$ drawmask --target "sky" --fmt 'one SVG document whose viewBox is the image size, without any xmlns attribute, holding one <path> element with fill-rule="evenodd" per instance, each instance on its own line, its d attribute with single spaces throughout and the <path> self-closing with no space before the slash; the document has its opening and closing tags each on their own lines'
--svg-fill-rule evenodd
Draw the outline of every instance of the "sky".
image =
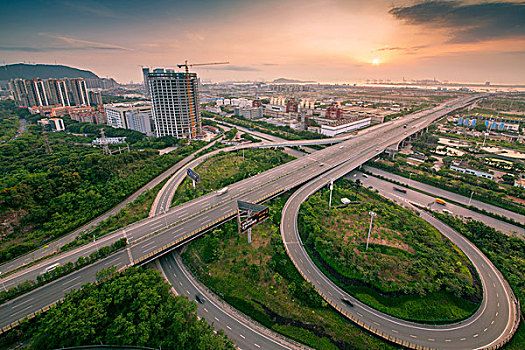
<svg viewBox="0 0 525 350">
<path fill-rule="evenodd" d="M 437 79 L 442 81 L 482 83 L 525 84 L 525 1 L 498 1 L 476 0 L 454 1 L 347 0 L 118 0 L 3 0 L 0 21 L 0 64 L 24 62 L 68 65 L 92 71 L 102 77 L 112 77 L 122 83 L 142 81 L 140 65 L 154 67 L 174 67 L 186 60 L 190 63 L 225 62 L 230 64 L 193 68 L 203 80 L 217 81 L 272 80 L 280 77 L 321 82 L 361 82 L 367 79 Z"/>
</svg>

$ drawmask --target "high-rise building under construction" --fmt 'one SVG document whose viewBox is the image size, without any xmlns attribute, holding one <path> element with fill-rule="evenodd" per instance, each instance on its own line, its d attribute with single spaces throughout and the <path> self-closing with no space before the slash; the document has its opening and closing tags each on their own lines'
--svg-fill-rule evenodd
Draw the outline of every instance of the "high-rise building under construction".
<svg viewBox="0 0 525 350">
<path fill-rule="evenodd" d="M 202 132 L 201 120 L 199 108 L 198 85 L 198 81 L 196 73 L 180 73 L 170 69 L 157 69 L 147 73 L 148 88 L 152 102 L 152 114 L 155 127 L 155 132 L 157 137 L 168 136 L 173 136 L 177 138 L 181 138 L 196 139 Z"/>
</svg>

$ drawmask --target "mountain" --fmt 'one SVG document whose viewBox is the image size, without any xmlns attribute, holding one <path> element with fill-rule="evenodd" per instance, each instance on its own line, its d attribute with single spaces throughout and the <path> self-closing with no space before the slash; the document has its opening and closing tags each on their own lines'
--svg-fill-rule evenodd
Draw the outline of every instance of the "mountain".
<svg viewBox="0 0 525 350">
<path fill-rule="evenodd" d="M 28 79 L 39 78 L 43 79 L 52 78 L 74 78 L 95 79 L 99 79 L 99 77 L 91 71 L 79 69 L 62 65 L 31 64 L 17 63 L 19 64 L 13 64 L 2 66 L 0 66 L 0 80 L 9 80 L 17 78 Z"/>
<path fill-rule="evenodd" d="M 299 83 L 315 83 L 315 81 L 304 81 L 291 79 L 283 78 L 278 78 L 280 79 L 275 79 L 272 83 L 284 84 Z"/>
</svg>

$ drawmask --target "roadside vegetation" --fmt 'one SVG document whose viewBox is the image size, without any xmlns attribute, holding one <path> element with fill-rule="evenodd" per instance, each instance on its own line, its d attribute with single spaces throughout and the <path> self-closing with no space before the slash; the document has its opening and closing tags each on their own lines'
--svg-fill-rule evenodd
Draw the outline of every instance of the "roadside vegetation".
<svg viewBox="0 0 525 350">
<path fill-rule="evenodd" d="M 79 227 L 118 204 L 152 179 L 185 157 L 203 146 L 204 142 L 196 142 L 159 157 L 158 151 L 150 150 L 125 152 L 121 154 L 103 155 L 101 149 L 82 145 L 82 136 L 78 145 L 75 141 L 77 136 L 63 132 L 47 133 L 44 139 L 41 126 L 29 125 L 26 132 L 16 140 L 0 144 L 0 234 L 0 263 L 14 258 L 34 249 Z M 47 141 L 52 152 L 48 153 Z"/>
<path fill-rule="evenodd" d="M 224 117 L 213 113 L 203 111 L 202 114 L 204 117 L 213 118 L 216 120 L 225 122 L 248 128 L 253 128 L 254 130 L 282 138 L 288 140 L 320 139 L 327 138 L 329 137 L 327 136 L 309 131 L 301 131 L 295 130 L 287 126 L 277 126 L 263 121 L 253 120 L 249 120 L 241 116 Z"/>
<path fill-rule="evenodd" d="M 237 182 L 285 163 L 295 158 L 278 150 L 262 149 L 251 148 L 234 152 L 221 152 L 209 158 L 195 168 L 194 170 L 199 174 L 200 180 L 196 185 L 196 189 L 193 189 L 192 180 L 188 178 L 179 186 L 174 196 L 172 207 L 201 196 L 212 191 L 220 189 L 233 183 Z"/>
<path fill-rule="evenodd" d="M 516 297 L 520 302 L 522 306 L 525 301 L 525 241 L 521 238 L 508 236 L 481 222 L 470 220 L 464 221 L 450 215 L 433 212 L 432 214 L 464 236 L 477 246 L 491 261 L 499 270 L 510 285 L 513 290 Z M 511 341 L 505 348 L 514 350 L 525 349 L 525 326 L 523 320 L 523 311 L 520 325 L 517 332 Z"/>
<path fill-rule="evenodd" d="M 454 244 L 413 212 L 401 207 L 394 203 L 365 188 L 360 188 L 356 203 L 334 209 L 328 209 L 329 189 L 324 189 L 311 196 L 302 206 L 298 218 L 300 234 L 309 254 L 316 264 L 336 283 L 358 299 L 379 310 L 397 317 L 427 323 L 450 323 L 469 316 L 476 310 L 482 298 L 481 284 L 470 261 Z M 336 182 L 333 203 L 338 203 L 342 197 L 355 199 L 355 187 L 352 181 L 343 179 Z M 370 221 L 369 211 L 375 212 L 368 251 L 366 245 Z"/>
<path fill-rule="evenodd" d="M 198 278 L 202 282 L 231 305 L 265 326 L 292 339 L 318 349 L 392 349 L 392 346 L 364 332 L 334 310 L 321 298 L 312 285 L 303 279 L 289 258 L 284 247 L 279 230 L 282 208 L 289 196 L 282 196 L 266 204 L 270 206 L 270 219 L 252 229 L 252 243 L 248 245 L 246 234 L 238 234 L 236 222 L 229 222 L 218 229 L 189 244 L 188 250 L 183 255 L 184 261 Z"/>
<path fill-rule="evenodd" d="M 410 164 L 407 159 L 409 157 L 399 154 L 394 160 L 384 157 L 376 161 L 368 161 L 366 165 L 387 171 L 417 181 L 456 193 L 464 196 L 469 197 L 474 193 L 472 198 L 490 204 L 525 215 L 525 200 L 525 191 L 522 189 L 511 185 L 499 184 L 493 180 L 481 178 L 473 175 L 465 174 L 452 171 L 447 167 L 453 159 L 444 159 L 445 166 L 437 171 L 432 168 L 432 164 L 428 162 L 421 163 L 417 165 Z"/>
<path fill-rule="evenodd" d="M 82 268 L 106 257 L 125 247 L 126 247 L 126 239 L 122 238 L 108 246 L 105 246 L 93 252 L 87 257 L 80 256 L 75 262 L 69 262 L 63 265 L 57 267 L 51 271 L 37 276 L 37 280 L 27 280 L 7 290 L 3 289 L 0 293 L 0 303 L 13 299 L 34 289 L 48 283 Z"/>
<path fill-rule="evenodd" d="M 80 290 L 69 293 L 62 302 L 53 307 L 44 314 L 40 314 L 30 321 L 26 321 L 0 338 L 0 348 L 21 347 L 32 349 L 51 349 L 89 345 L 130 345 L 161 349 L 207 349 L 212 350 L 235 349 L 233 342 L 226 337 L 222 331 L 215 333 L 212 327 L 202 319 L 198 319 L 196 311 L 197 306 L 185 297 L 175 296 L 170 293 L 170 286 L 161 276 L 159 272 L 150 269 L 132 268 L 118 274 L 113 267 L 97 273 L 97 283 L 84 284 Z"/>
</svg>

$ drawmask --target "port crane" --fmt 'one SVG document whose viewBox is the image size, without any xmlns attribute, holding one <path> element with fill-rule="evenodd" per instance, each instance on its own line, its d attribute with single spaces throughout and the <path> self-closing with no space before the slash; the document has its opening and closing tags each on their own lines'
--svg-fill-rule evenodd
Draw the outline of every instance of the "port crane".
<svg viewBox="0 0 525 350">
<path fill-rule="evenodd" d="M 177 64 L 177 67 L 180 68 L 184 67 L 185 68 L 187 88 L 190 112 L 191 126 L 192 139 L 196 138 L 195 124 L 193 112 L 193 101 L 192 90 L 190 86 L 189 67 L 203 66 L 216 65 L 229 64 L 229 62 L 219 62 L 203 63 L 189 64 L 186 59 L 184 64 Z"/>
</svg>

